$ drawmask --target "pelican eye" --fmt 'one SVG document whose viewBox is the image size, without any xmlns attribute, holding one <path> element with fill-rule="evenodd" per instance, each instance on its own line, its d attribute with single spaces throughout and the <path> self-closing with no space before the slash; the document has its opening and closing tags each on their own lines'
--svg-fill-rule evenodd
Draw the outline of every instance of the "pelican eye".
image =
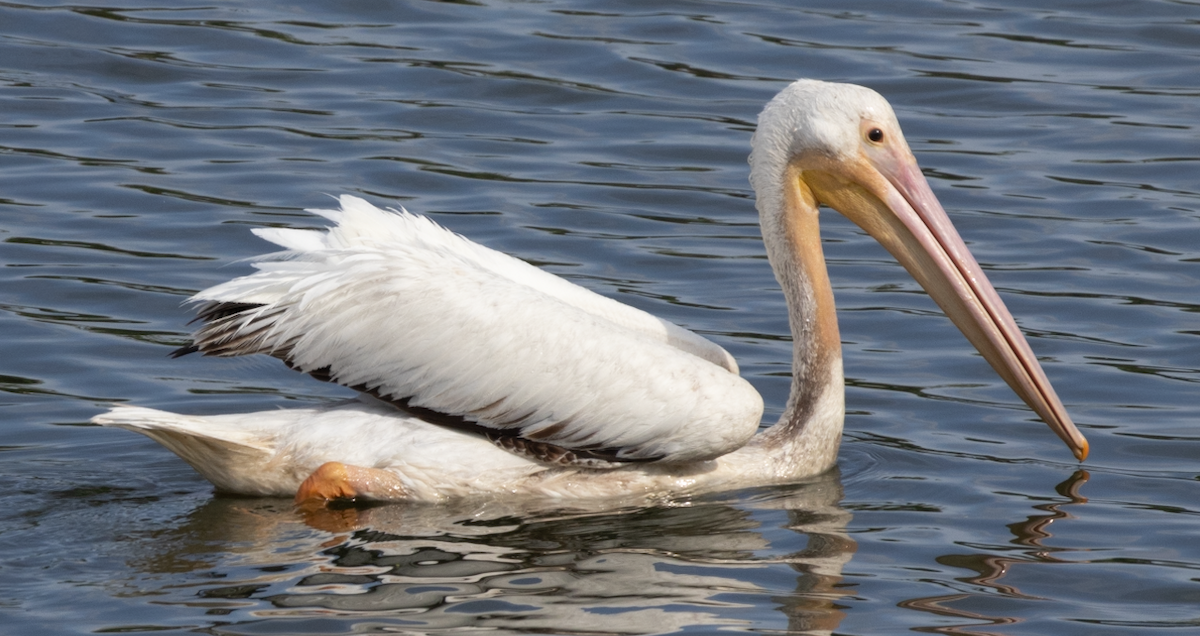
<svg viewBox="0 0 1200 636">
<path fill-rule="evenodd" d="M 867 134 L 867 138 L 872 142 L 878 143 L 882 141 L 884 137 L 884 133 L 881 129 L 876 127 L 869 130 Z"/>
</svg>

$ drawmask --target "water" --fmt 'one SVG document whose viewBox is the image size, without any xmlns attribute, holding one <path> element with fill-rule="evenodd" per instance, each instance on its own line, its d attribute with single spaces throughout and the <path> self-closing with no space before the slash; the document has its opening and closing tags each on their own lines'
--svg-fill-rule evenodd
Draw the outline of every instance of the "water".
<svg viewBox="0 0 1200 636">
<path fill-rule="evenodd" d="M 792 633 L 1133 634 L 1200 629 L 1198 501 L 1200 313 L 1200 8 L 1193 2 L 953 3 L 831 2 L 446 2 L 145 4 L 0 3 L 0 339 L 0 457 L 0 633 L 199 632 L 212 634 L 507 633 L 708 633 L 717 629 Z M 249 227 L 320 225 L 301 209 L 329 205 L 327 194 L 351 193 L 429 213 L 447 226 L 596 290 L 703 332 L 732 350 L 776 417 L 786 393 L 789 349 L 783 303 L 764 258 L 746 178 L 745 153 L 758 109 L 788 80 L 803 76 L 868 84 L 890 98 L 933 187 L 1023 327 L 1065 403 L 1093 445 L 1082 467 L 1006 388 L 898 266 L 866 236 L 832 212 L 822 220 L 844 338 L 849 416 L 838 472 L 814 483 L 713 495 L 652 509 L 567 509 L 551 505 L 395 506 L 301 514 L 286 501 L 220 498 L 181 461 L 145 438 L 85 424 L 113 400 L 205 414 L 323 401 L 345 394 L 266 362 L 165 358 L 187 335 L 186 296 L 247 269 L 236 261 L 266 250 Z"/>
</svg>

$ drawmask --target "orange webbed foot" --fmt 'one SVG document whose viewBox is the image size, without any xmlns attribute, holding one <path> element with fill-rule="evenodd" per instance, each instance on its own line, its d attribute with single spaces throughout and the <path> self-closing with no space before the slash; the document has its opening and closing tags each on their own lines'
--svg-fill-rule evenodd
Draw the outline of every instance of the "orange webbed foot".
<svg viewBox="0 0 1200 636">
<path fill-rule="evenodd" d="M 400 477 L 386 470 L 344 464 L 340 462 L 328 462 L 318 467 L 300 486 L 295 497 L 296 504 L 304 506 L 320 506 L 335 500 L 368 499 L 382 501 L 391 501 L 407 499 L 409 494 Z"/>
<path fill-rule="evenodd" d="M 296 504 L 321 503 L 339 499 L 353 499 L 359 495 L 352 483 L 351 475 L 352 471 L 350 467 L 339 462 L 327 462 L 316 469 L 300 486 L 295 497 Z"/>
</svg>

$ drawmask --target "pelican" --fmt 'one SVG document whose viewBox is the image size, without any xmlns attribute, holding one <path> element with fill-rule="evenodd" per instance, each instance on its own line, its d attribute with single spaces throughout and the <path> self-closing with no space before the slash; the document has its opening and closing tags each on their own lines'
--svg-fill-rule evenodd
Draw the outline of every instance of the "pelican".
<svg viewBox="0 0 1200 636">
<path fill-rule="evenodd" d="M 793 343 L 791 393 L 778 423 L 758 432 L 764 404 L 725 350 L 702 337 L 449 232 L 423 217 L 342 195 L 339 210 L 313 210 L 333 223 L 324 231 L 260 227 L 254 234 L 285 249 L 255 261 L 256 272 L 197 293 L 199 326 L 190 345 L 175 352 L 222 356 L 266 354 L 301 372 L 354 389 L 360 397 L 320 407 L 198 417 L 119 405 L 92 422 L 141 432 L 175 452 L 224 493 L 295 497 L 298 502 L 350 499 L 439 501 L 472 496 L 512 496 L 561 498 L 656 497 L 799 480 L 829 470 L 836 462 L 844 418 L 844 384 L 838 323 L 819 236 L 818 209 L 825 205 L 846 216 L 884 246 L 922 286 L 1010 387 L 1082 461 L 1090 448 L 1061 403 L 1020 330 L 930 189 L 885 98 L 865 87 L 800 79 L 766 104 L 751 145 L 750 174 L 767 255 L 786 298 Z"/>
</svg>

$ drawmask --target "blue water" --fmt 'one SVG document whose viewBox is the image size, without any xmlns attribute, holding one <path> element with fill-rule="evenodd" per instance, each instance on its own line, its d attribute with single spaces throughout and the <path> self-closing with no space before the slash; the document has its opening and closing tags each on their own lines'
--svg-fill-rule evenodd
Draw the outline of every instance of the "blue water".
<svg viewBox="0 0 1200 636">
<path fill-rule="evenodd" d="M 1200 5 L 1181 1 L 1035 3 L 915 2 L 404 2 L 156 4 L 131 0 L 123 4 L 0 3 L 0 555 L 0 633 L 200 632 L 209 634 L 524 633 L 710 633 L 717 629 L 772 633 L 1135 634 L 1200 631 L 1200 386 Z M 704 333 L 733 352 L 776 416 L 787 393 L 790 349 L 784 308 L 761 246 L 744 162 L 758 109 L 789 80 L 804 76 L 870 85 L 891 100 L 932 186 L 1012 311 L 1093 450 L 1082 466 L 1014 396 L 895 262 L 859 230 L 831 211 L 822 221 L 845 347 L 848 417 L 838 471 L 810 484 L 724 493 L 642 510 L 566 509 L 548 505 L 389 506 L 301 514 L 286 501 L 222 498 L 175 456 L 143 437 L 85 424 L 115 400 L 200 414 L 326 401 L 346 394 L 265 361 L 165 357 L 188 338 L 186 296 L 247 270 L 241 260 L 269 249 L 248 231 L 259 226 L 319 227 L 304 211 L 344 192 L 430 214 L 448 227 L 603 293 Z"/>
</svg>

